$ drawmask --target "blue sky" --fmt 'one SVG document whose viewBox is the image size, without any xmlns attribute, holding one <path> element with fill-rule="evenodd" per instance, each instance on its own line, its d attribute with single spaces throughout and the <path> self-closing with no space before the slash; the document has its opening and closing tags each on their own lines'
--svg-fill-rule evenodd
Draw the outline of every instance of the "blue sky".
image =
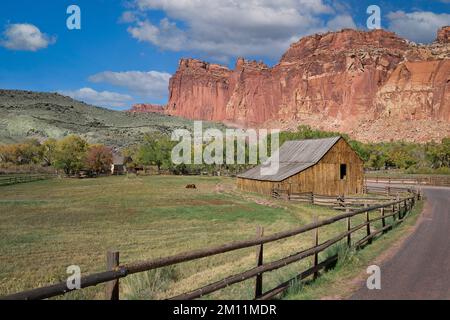
<svg viewBox="0 0 450 320">
<path fill-rule="evenodd" d="M 374 4 L 380 6 L 382 27 L 394 31 L 411 40 L 418 42 L 433 42 L 437 28 L 444 25 L 450 25 L 450 0 L 428 1 L 370 1 L 360 0 L 342 1 L 320 0 L 244 0 L 240 1 L 224 0 L 194 0 L 190 1 L 164 0 L 42 0 L 38 1 L 26 0 L 4 1 L 0 2 L 0 88 L 60 92 L 90 103 L 123 110 L 134 103 L 165 103 L 167 99 L 167 87 L 169 78 L 176 70 L 180 57 L 194 57 L 213 62 L 218 62 L 233 67 L 237 56 L 266 61 L 270 66 L 276 63 L 289 44 L 308 34 L 350 27 L 366 30 L 367 6 Z M 66 23 L 68 5 L 77 4 L 81 10 L 81 30 L 68 30 Z"/>
</svg>

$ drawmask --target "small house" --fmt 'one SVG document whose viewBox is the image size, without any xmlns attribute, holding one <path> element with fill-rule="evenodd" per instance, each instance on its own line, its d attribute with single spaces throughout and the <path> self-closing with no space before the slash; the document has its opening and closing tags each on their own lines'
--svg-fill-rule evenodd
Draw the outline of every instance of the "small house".
<svg viewBox="0 0 450 320">
<path fill-rule="evenodd" d="M 124 160 L 124 158 L 121 154 L 113 152 L 113 162 L 111 166 L 111 174 L 114 175 L 121 175 L 125 173 L 126 171 Z"/>
<path fill-rule="evenodd" d="M 288 141 L 279 148 L 279 168 L 276 173 L 269 175 L 262 175 L 261 165 L 257 166 L 238 176 L 237 183 L 240 190 L 270 195 L 274 189 L 286 190 L 292 193 L 312 192 L 321 195 L 342 195 L 363 193 L 364 180 L 363 161 L 342 136 L 332 138 L 303 140 L 295 141 Z M 269 163 L 274 161 L 273 157 L 268 159 Z"/>
</svg>

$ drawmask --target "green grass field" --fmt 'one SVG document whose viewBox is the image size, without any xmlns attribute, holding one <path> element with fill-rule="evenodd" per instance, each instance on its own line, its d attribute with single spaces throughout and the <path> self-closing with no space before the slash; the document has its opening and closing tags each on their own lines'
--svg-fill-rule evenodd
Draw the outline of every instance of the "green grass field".
<svg viewBox="0 0 450 320">
<path fill-rule="evenodd" d="M 105 254 L 108 249 L 119 249 L 121 264 L 160 257 L 255 237 L 256 226 L 264 226 L 266 235 L 300 226 L 312 222 L 316 215 L 320 220 L 339 213 L 322 207 L 284 201 L 238 192 L 235 188 L 235 179 L 228 178 L 160 176 L 134 177 L 121 176 L 93 179 L 58 179 L 0 187 L 0 296 L 65 280 L 67 266 L 79 265 L 84 274 L 105 270 Z M 121 280 L 121 299 L 162 299 L 191 290 L 228 276 L 254 267 L 256 260 L 254 247 L 182 264 L 169 268 L 130 276 Z M 310 247 L 313 240 L 312 232 L 265 245 L 264 254 L 265 262 L 276 260 Z M 264 290 L 269 289 L 297 274 L 312 264 L 309 259 L 264 275 Z M 254 283 L 253 279 L 229 287 L 205 298 L 253 299 Z M 77 299 L 102 299 L 104 287 L 98 286 L 69 294 L 62 298 Z M 320 229 L 321 242 L 346 229 L 346 222 L 342 221 Z M 185 189 L 186 184 L 197 184 L 197 190 Z"/>
</svg>

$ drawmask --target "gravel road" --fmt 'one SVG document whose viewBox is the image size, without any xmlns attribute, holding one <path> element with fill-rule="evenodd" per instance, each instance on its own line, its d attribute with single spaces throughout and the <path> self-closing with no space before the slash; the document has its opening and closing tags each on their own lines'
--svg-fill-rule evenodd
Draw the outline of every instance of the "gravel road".
<svg viewBox="0 0 450 320">
<path fill-rule="evenodd" d="M 450 299 L 450 188 L 443 188 L 432 187 L 423 189 L 427 198 L 427 204 L 420 223 L 416 230 L 408 238 L 394 256 L 380 265 L 381 271 L 381 290 L 368 290 L 364 284 L 350 299 L 357 300 L 368 300 L 385 299 L 389 300 L 400 299 Z"/>
</svg>

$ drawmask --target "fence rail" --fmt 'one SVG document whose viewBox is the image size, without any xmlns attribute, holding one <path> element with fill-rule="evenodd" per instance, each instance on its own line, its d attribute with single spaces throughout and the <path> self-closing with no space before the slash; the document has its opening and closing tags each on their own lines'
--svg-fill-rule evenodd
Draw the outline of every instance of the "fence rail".
<svg viewBox="0 0 450 320">
<path fill-rule="evenodd" d="M 405 195 L 407 193 L 419 193 L 418 189 L 387 186 L 382 187 L 380 186 L 364 186 L 364 190 L 365 196 L 332 196 L 315 194 L 311 192 L 295 193 L 290 192 L 289 189 L 274 189 L 272 192 L 272 197 L 282 199 L 331 207 L 338 210 L 344 210 L 348 208 L 354 208 L 371 206 L 391 201 L 398 200 L 401 195 Z"/>
<path fill-rule="evenodd" d="M 439 186 L 446 186 L 450 187 L 450 176 L 437 176 L 415 177 L 393 177 L 373 176 L 371 177 L 366 175 L 365 179 L 366 185 L 369 181 L 369 183 L 373 183 L 396 184 L 418 185 Z"/>
<path fill-rule="evenodd" d="M 103 283 L 107 283 L 105 299 L 119 300 L 119 279 L 137 273 L 169 266 L 246 248 L 256 247 L 257 253 L 257 262 L 254 268 L 231 276 L 203 287 L 170 298 L 176 300 L 195 299 L 229 286 L 255 277 L 255 299 L 269 299 L 281 293 L 289 287 L 290 283 L 296 279 L 303 279 L 312 275 L 317 276 L 319 271 L 335 261 L 337 256 L 331 257 L 319 263 L 318 254 L 342 240 L 346 239 L 347 245 L 359 248 L 366 243 L 370 243 L 374 237 L 389 230 L 397 224 L 402 222 L 413 207 L 416 200 L 420 199 L 420 194 L 413 193 L 402 199 L 372 206 L 353 211 L 347 210 L 346 212 L 324 220 L 314 222 L 298 228 L 265 236 L 261 227 L 257 231 L 257 236 L 252 239 L 234 242 L 212 248 L 196 250 L 162 258 L 120 265 L 119 260 L 119 253 L 115 251 L 107 253 L 107 271 L 81 277 L 81 288 L 91 287 Z M 315 241 L 312 247 L 276 261 L 264 263 L 263 250 L 265 244 L 288 238 L 308 232 L 315 231 Z M 302 260 L 314 255 L 314 265 L 294 278 L 264 293 L 262 292 L 263 274 Z M 24 300 L 45 299 L 65 294 L 71 291 L 64 282 L 54 285 L 26 291 L 4 297 L 0 299 L 15 300 Z M 347 221 L 347 231 L 323 242 L 319 243 L 320 228 L 339 221 Z M 366 234 L 363 238 L 352 242 L 352 237 L 355 232 L 366 229 Z M 352 227 L 352 218 L 362 215 L 366 217 L 365 221 Z M 382 220 L 382 228 L 377 230 L 372 229 L 373 223 Z M 387 220 L 391 217 L 392 223 L 387 225 Z M 380 215 L 375 217 L 374 213 Z"/>
<path fill-rule="evenodd" d="M 22 175 L 1 176 L 0 174 L 0 186 L 3 186 L 16 184 L 33 182 L 38 181 L 51 179 L 56 177 L 56 175 L 48 174 L 30 174 L 32 175 L 24 174 L 20 174 Z"/>
</svg>

